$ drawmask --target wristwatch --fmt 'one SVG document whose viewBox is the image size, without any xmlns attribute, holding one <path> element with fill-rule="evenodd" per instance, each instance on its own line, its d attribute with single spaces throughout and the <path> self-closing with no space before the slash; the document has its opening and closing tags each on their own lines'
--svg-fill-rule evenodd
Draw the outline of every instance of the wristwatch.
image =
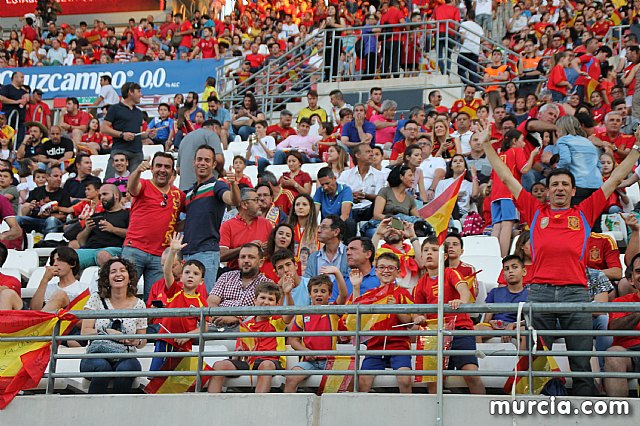
<svg viewBox="0 0 640 426">
<path fill-rule="evenodd" d="M 639 152 L 640 152 L 640 145 L 633 145 L 633 147 L 632 148 Z"/>
</svg>

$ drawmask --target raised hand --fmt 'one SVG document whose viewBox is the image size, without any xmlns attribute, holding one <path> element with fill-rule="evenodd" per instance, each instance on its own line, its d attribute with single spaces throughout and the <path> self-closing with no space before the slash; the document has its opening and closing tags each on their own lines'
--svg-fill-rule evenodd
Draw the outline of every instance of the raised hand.
<svg viewBox="0 0 640 426">
<path fill-rule="evenodd" d="M 138 167 L 138 169 L 141 174 L 151 169 L 151 164 L 149 160 L 147 159 L 144 160 Z"/>
<path fill-rule="evenodd" d="M 182 233 L 174 232 L 169 246 L 172 251 L 179 251 L 183 249 L 183 248 L 187 246 L 187 242 L 183 244 L 183 240 L 184 236 Z"/>
<path fill-rule="evenodd" d="M 351 269 L 349 276 L 352 285 L 354 289 L 358 289 L 359 290 L 363 280 L 363 276 L 361 271 L 358 269 Z"/>
<path fill-rule="evenodd" d="M 334 275 L 338 275 L 342 273 L 341 272 L 339 268 L 334 266 L 324 266 L 319 269 L 320 274 Z"/>
</svg>

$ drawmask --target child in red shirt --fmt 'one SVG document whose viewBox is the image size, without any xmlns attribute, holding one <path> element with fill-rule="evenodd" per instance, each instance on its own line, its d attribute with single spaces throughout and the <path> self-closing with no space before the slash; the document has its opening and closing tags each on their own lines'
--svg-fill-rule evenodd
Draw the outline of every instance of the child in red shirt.
<svg viewBox="0 0 640 426">
<path fill-rule="evenodd" d="M 414 290 L 413 296 L 416 304 L 438 304 L 438 273 L 439 259 L 438 254 L 439 244 L 437 238 L 431 237 L 425 240 L 422 245 L 422 254 L 426 269 L 426 273 L 419 281 Z M 472 297 L 467 284 L 456 270 L 444 268 L 444 301 L 451 309 L 458 309 L 461 304 L 469 303 Z M 477 357 L 473 355 L 449 356 L 449 369 L 478 370 L 478 364 Z M 476 350 L 476 342 L 474 336 L 453 336 L 450 350 Z M 475 327 L 468 314 L 464 313 L 445 314 L 445 320 L 455 317 L 455 329 L 471 330 Z M 481 377 L 463 376 L 471 393 L 484 394 L 485 390 Z M 418 315 L 413 319 L 416 324 L 427 325 L 427 319 L 437 319 L 437 314 Z M 429 382 L 428 387 L 430 393 L 436 393 L 436 382 Z M 448 248 L 445 242 L 445 260 L 448 256 Z"/>
<path fill-rule="evenodd" d="M 286 360 L 284 356 L 247 356 L 246 361 L 237 357 L 216 362 L 213 366 L 214 371 L 221 371 L 240 370 L 244 371 L 255 370 L 281 370 L 285 368 Z M 287 323 L 291 321 L 291 316 L 257 316 L 242 322 L 248 332 L 285 332 Z M 268 351 L 285 352 L 285 336 L 279 337 L 268 337 L 238 338 L 235 350 Z M 282 298 L 282 289 L 272 281 L 266 281 L 257 285 L 255 289 L 255 306 L 277 306 Z M 272 376 L 262 375 L 257 378 L 255 393 L 268 393 L 271 389 Z M 221 393 L 224 384 L 225 376 L 212 376 L 208 385 L 208 393 Z"/>
<path fill-rule="evenodd" d="M 339 289 L 339 295 L 334 304 L 344 304 L 348 295 L 345 281 L 339 268 L 332 266 L 326 266 L 321 269 L 322 274 L 311 278 L 307 285 L 312 305 L 328 305 L 332 292 L 333 284 L 328 275 L 334 275 Z M 297 315 L 289 327 L 291 331 L 336 331 L 338 327 L 340 316 L 333 314 L 315 314 L 311 315 Z M 336 336 L 310 336 L 308 337 L 288 337 L 287 342 L 295 351 L 330 351 L 336 349 Z M 306 356 L 291 370 L 325 370 L 327 357 L 317 356 Z M 302 376 L 287 376 L 284 388 L 284 392 L 296 393 L 300 383 L 309 377 L 302 374 Z M 290 307 L 294 305 L 291 295 L 292 285 L 284 289 L 287 299 L 287 303 Z"/>
<path fill-rule="evenodd" d="M 173 272 L 174 260 L 177 253 L 187 245 L 182 243 L 183 239 L 183 234 L 174 233 L 170 243 L 169 250 L 163 269 L 167 299 L 166 308 L 187 308 L 194 307 L 198 308 L 207 306 L 207 293 L 198 291 L 203 283 L 205 268 L 201 261 L 191 260 L 186 263 L 183 269 L 180 282 L 175 280 Z M 191 338 L 163 338 L 162 334 L 173 333 L 192 333 L 197 334 L 199 330 L 199 317 L 170 317 L 160 319 L 160 327 L 158 340 L 156 341 L 155 352 L 191 351 Z M 153 358 L 150 371 L 160 370 L 165 362 L 165 358 Z"/>
<path fill-rule="evenodd" d="M 381 254 L 377 259 L 375 271 L 380 283 L 379 287 L 369 290 L 360 299 L 360 286 L 362 282 L 362 273 L 354 268 L 349 276 L 353 287 L 352 301 L 358 304 L 358 299 L 362 300 L 368 295 L 379 292 L 386 287 L 389 291 L 386 304 L 413 304 L 411 294 L 405 289 L 397 285 L 396 280 L 399 275 L 400 261 L 396 254 L 389 252 Z M 375 356 L 371 355 L 364 358 L 361 368 L 363 370 L 384 370 L 387 366 L 396 370 L 412 370 L 411 356 L 407 355 Z M 410 350 L 410 336 L 374 336 L 366 342 L 368 350 Z M 412 316 L 408 314 L 392 314 L 387 316 L 387 320 L 374 325 L 370 330 L 395 330 L 398 325 L 412 322 Z M 412 376 L 396 376 L 400 393 L 412 393 Z M 359 392 L 369 392 L 376 376 L 362 374 L 359 378 Z"/>
<path fill-rule="evenodd" d="M 234 156 L 232 164 L 233 164 L 232 169 L 235 173 L 235 179 L 238 184 L 243 184 L 250 188 L 253 188 L 253 184 L 251 180 L 248 176 L 243 173 L 247 166 L 245 157 L 239 155 Z M 222 179 L 222 180 L 226 182 L 226 179 Z"/>
</svg>

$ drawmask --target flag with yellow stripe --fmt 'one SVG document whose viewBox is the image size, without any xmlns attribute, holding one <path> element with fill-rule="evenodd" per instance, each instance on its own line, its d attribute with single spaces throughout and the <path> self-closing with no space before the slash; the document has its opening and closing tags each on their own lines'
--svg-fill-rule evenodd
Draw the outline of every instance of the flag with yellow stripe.
<svg viewBox="0 0 640 426">
<path fill-rule="evenodd" d="M 90 296 L 90 292 L 88 288 L 87 288 L 74 299 L 68 305 L 63 312 L 78 310 L 83 310 Z M 68 332 L 71 331 L 72 327 L 76 324 L 77 320 L 70 321 L 62 320 L 60 327 L 60 334 L 64 335 Z"/>
<path fill-rule="evenodd" d="M 388 303 L 389 298 L 394 296 L 395 284 L 387 284 L 387 285 L 372 289 L 362 295 L 354 300 L 347 303 L 350 304 L 365 304 L 367 305 L 380 304 L 384 305 Z M 361 314 L 360 331 L 379 330 L 389 329 L 386 325 L 390 316 L 389 314 Z M 345 328 L 349 331 L 355 331 L 357 327 L 357 314 L 345 314 L 342 320 Z M 360 339 L 363 344 L 371 336 L 367 336 Z"/>
<path fill-rule="evenodd" d="M 145 393 L 152 394 L 159 394 L 182 393 L 195 390 L 196 376 L 169 376 L 165 377 L 153 377 L 145 388 Z M 197 371 L 198 359 L 195 355 L 191 357 L 177 358 L 168 358 L 165 362 L 160 371 Z M 202 385 L 204 386 L 211 376 L 202 376 Z M 211 370 L 211 367 L 203 362 L 203 371 Z"/>
<path fill-rule="evenodd" d="M 318 388 L 317 393 L 319 395 L 326 393 L 340 393 L 352 390 L 353 375 L 324 375 Z M 332 371 L 339 371 L 354 370 L 355 366 L 355 362 L 354 357 L 346 356 L 337 356 L 326 359 L 325 370 Z"/>
<path fill-rule="evenodd" d="M 592 94 L 597 90 L 599 84 L 598 80 L 593 78 L 589 78 L 589 80 L 587 84 L 586 91 L 587 99 L 590 99 Z"/>
<path fill-rule="evenodd" d="M 424 218 L 433 228 L 441 245 L 443 243 L 449 226 L 449 222 L 456 203 L 461 185 L 464 178 L 464 174 L 459 177 L 444 190 L 441 194 L 419 210 L 420 216 Z"/>
<path fill-rule="evenodd" d="M 427 356 L 416 356 L 415 370 L 437 370 L 437 357 L 431 355 Z M 416 344 L 416 350 L 437 350 L 437 336 L 418 336 Z M 438 319 L 432 319 L 427 321 L 427 325 L 418 327 L 421 330 L 437 330 L 438 323 Z M 417 383 L 422 383 L 435 382 L 437 378 L 436 376 L 415 376 L 414 381 Z M 443 346 L 442 350 L 450 350 L 452 339 L 453 338 L 450 334 L 445 333 L 443 337 Z M 454 330 L 456 317 L 445 318 L 444 330 Z M 443 358 L 443 369 L 446 370 L 448 365 L 448 355 Z"/>
<path fill-rule="evenodd" d="M 3 339 L 19 337 L 50 337 L 56 324 L 61 320 L 66 323 L 73 324 L 77 321 L 76 317 L 63 310 L 57 314 L 37 311 L 0 311 L 0 409 L 4 409 L 21 390 L 36 387 L 45 372 L 50 357 L 51 341 L 7 341 Z"/>
</svg>

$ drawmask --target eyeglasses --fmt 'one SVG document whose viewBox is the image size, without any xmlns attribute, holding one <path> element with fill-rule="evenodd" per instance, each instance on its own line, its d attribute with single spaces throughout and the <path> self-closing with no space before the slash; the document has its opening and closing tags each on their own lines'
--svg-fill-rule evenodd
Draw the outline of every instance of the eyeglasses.
<svg viewBox="0 0 640 426">
<path fill-rule="evenodd" d="M 381 271 L 386 271 L 393 272 L 399 269 L 398 268 L 398 267 L 391 265 L 383 265 L 379 266 L 376 266 L 377 269 Z"/>
<path fill-rule="evenodd" d="M 244 201 L 252 201 L 257 202 L 258 198 L 252 198 L 243 200 Z"/>
<path fill-rule="evenodd" d="M 161 201 L 160 206 L 163 208 L 167 206 L 168 204 L 168 194 L 162 194 L 163 198 L 163 201 Z"/>
<path fill-rule="evenodd" d="M 331 230 L 332 228 L 332 226 L 330 225 L 322 225 L 318 226 L 318 229 L 323 230 Z"/>
</svg>

